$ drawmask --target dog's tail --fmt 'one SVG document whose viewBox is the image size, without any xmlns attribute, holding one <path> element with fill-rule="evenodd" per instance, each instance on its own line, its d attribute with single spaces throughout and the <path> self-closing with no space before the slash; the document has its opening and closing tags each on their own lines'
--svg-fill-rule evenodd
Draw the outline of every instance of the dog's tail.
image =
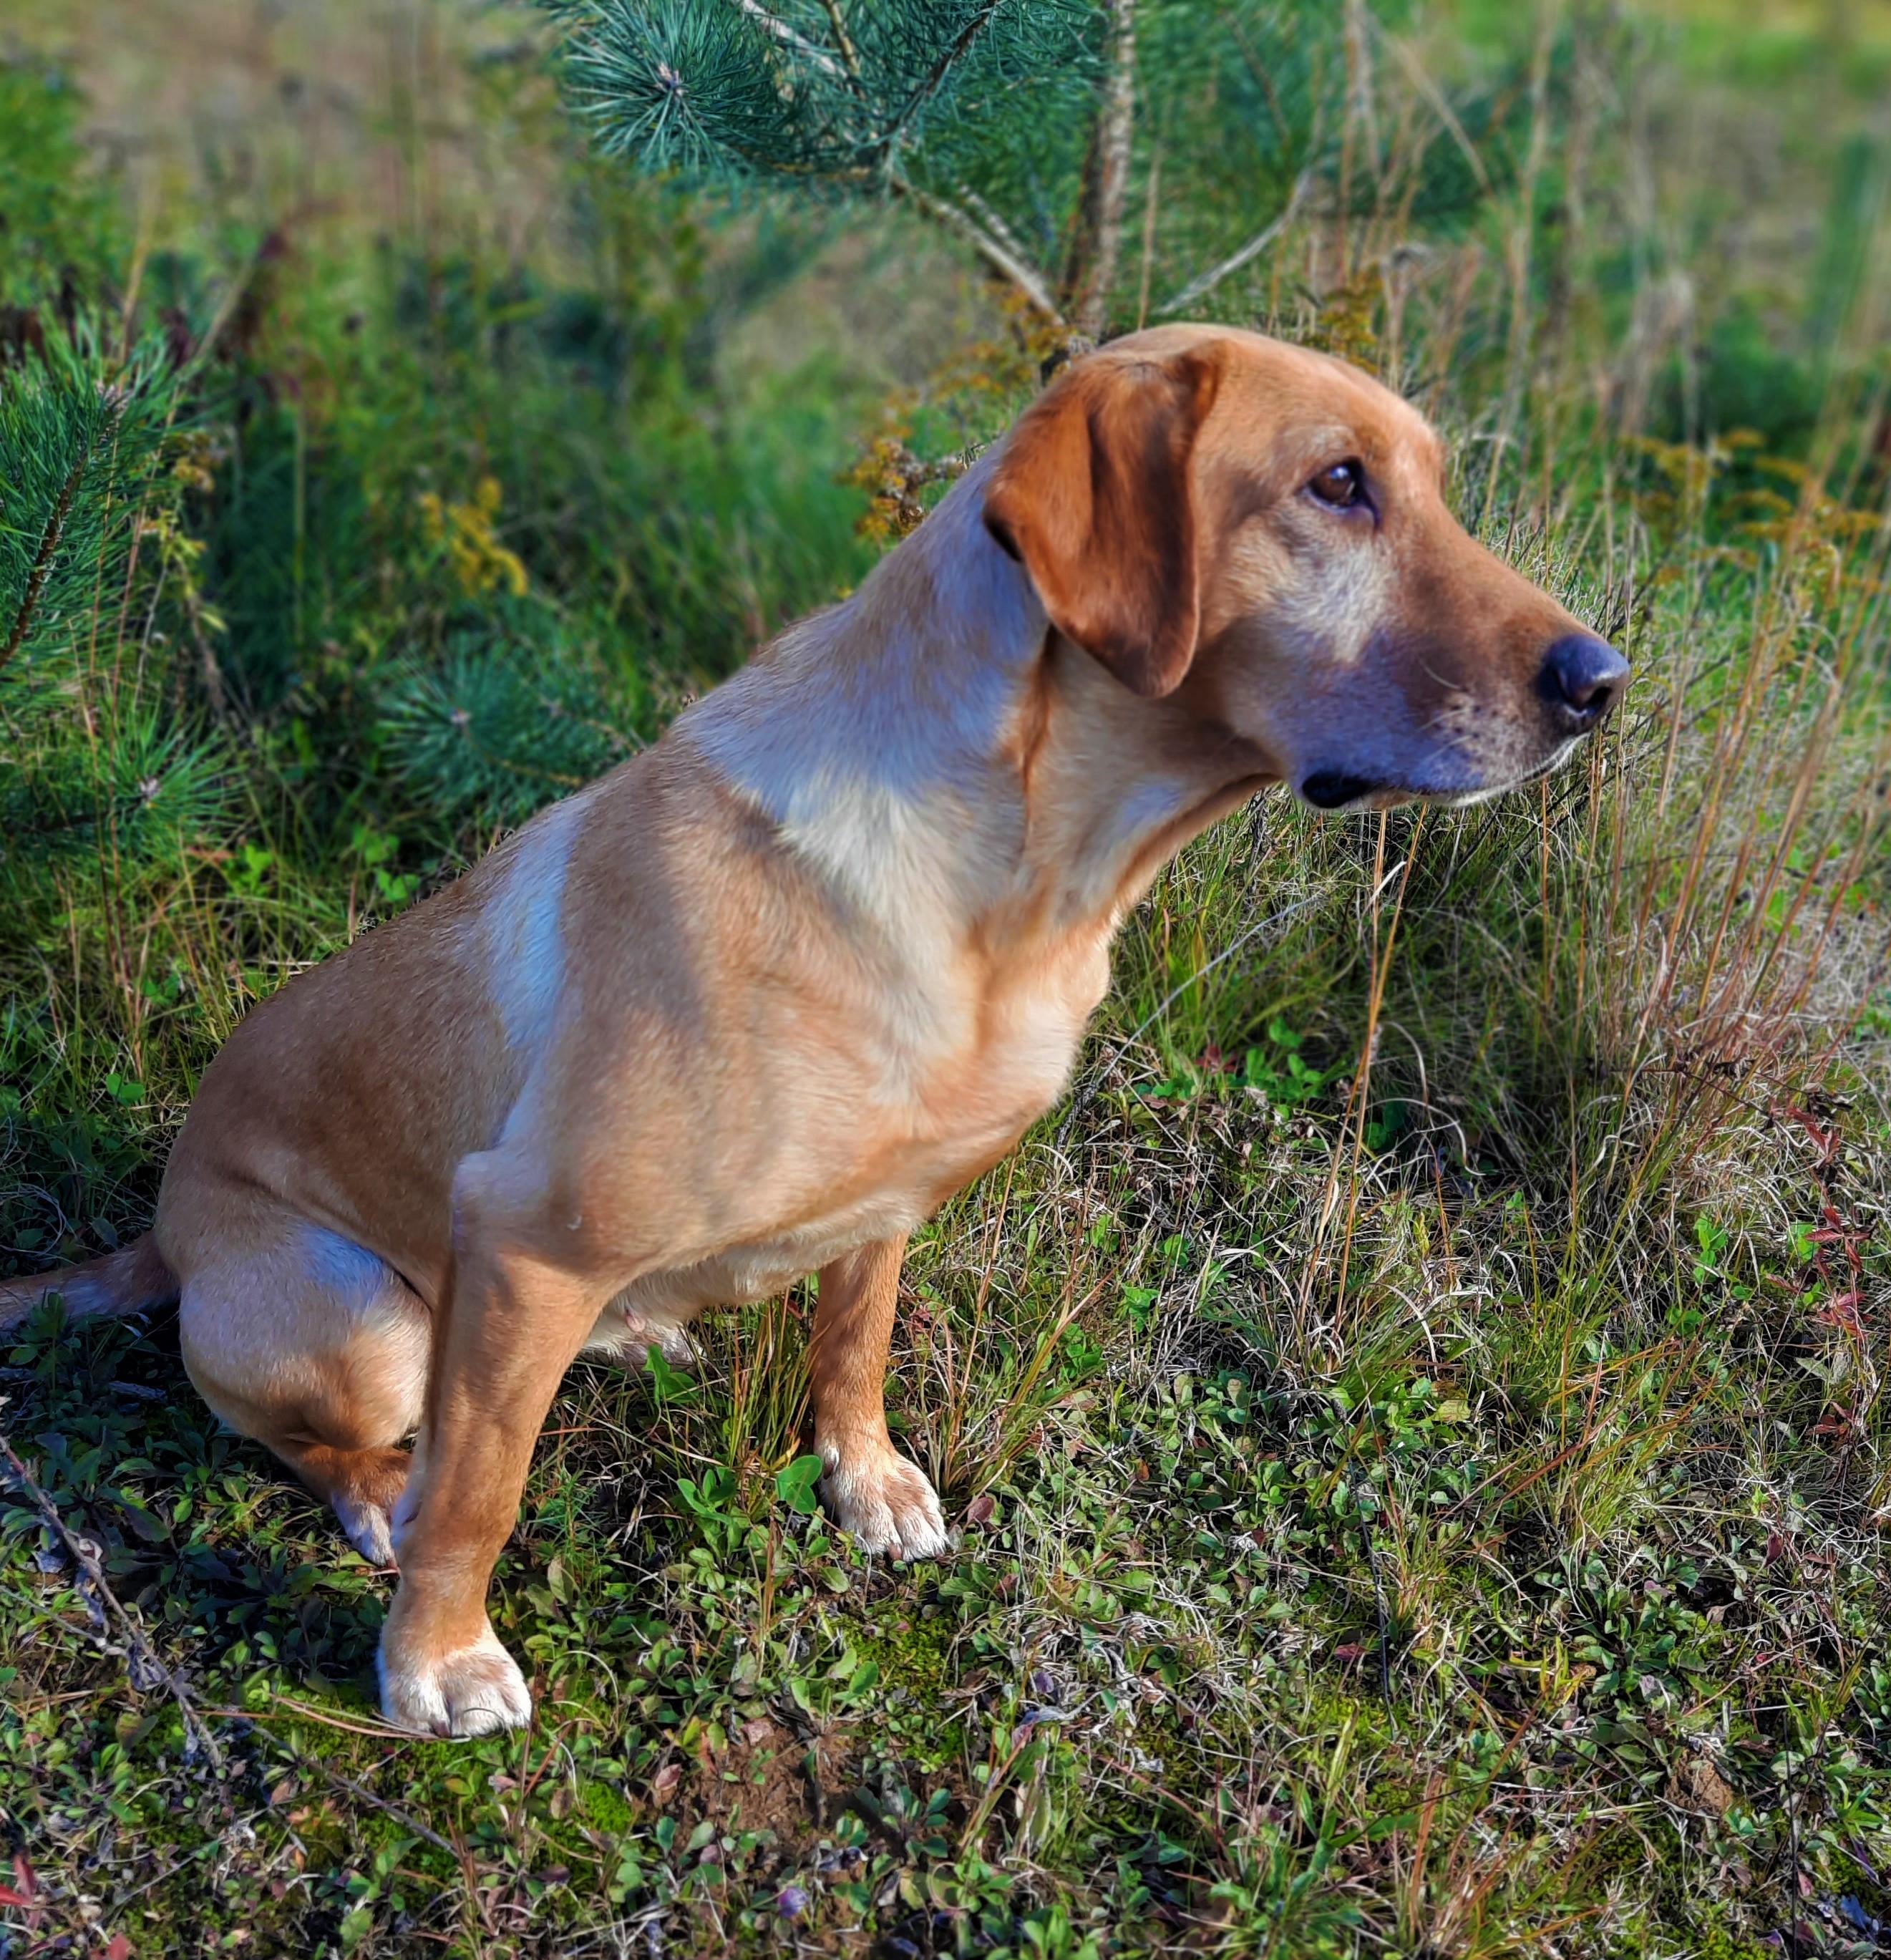
<svg viewBox="0 0 1891 1960">
<path fill-rule="evenodd" d="M 179 1284 L 157 1247 L 154 1233 L 148 1232 L 119 1250 L 86 1262 L 34 1276 L 0 1280 L 0 1333 L 22 1321 L 43 1299 L 56 1293 L 62 1297 L 68 1315 L 73 1319 L 129 1315 L 160 1303 L 176 1295 Z"/>
</svg>

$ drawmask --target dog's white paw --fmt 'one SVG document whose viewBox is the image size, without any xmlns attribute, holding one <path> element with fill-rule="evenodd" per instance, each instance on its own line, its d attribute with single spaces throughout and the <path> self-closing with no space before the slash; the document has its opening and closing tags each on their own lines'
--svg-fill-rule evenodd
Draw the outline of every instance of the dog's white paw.
<svg viewBox="0 0 1891 1960">
<path fill-rule="evenodd" d="M 869 1552 L 884 1553 L 900 1561 L 939 1557 L 949 1548 L 940 1502 L 930 1481 L 918 1468 L 888 1447 L 876 1452 L 850 1457 L 829 1451 L 829 1467 L 822 1480 L 822 1494 L 835 1520 Z"/>
<path fill-rule="evenodd" d="M 443 1736 L 466 1738 L 526 1725 L 532 1714 L 531 1696 L 520 1669 L 488 1625 L 473 1646 L 442 1656 L 426 1659 L 398 1651 L 391 1653 L 385 1630 L 378 1661 L 383 1713 L 389 1721 L 402 1727 Z"/>
<path fill-rule="evenodd" d="M 332 1508 L 349 1542 L 368 1564 L 382 1568 L 393 1566 L 395 1560 L 389 1513 L 385 1508 L 361 1498 L 338 1494 L 332 1500 Z"/>
</svg>

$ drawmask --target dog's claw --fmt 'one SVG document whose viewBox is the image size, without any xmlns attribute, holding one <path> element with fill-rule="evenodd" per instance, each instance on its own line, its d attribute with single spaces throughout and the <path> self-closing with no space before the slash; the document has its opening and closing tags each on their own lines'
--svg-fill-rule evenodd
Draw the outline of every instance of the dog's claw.
<svg viewBox="0 0 1891 1960">
<path fill-rule="evenodd" d="M 383 1713 L 389 1723 L 421 1732 L 455 1738 L 469 1738 L 526 1725 L 532 1713 L 530 1694 L 520 1669 L 488 1626 L 473 1647 L 427 1661 L 390 1654 L 384 1634 L 379 1661 Z"/>
<path fill-rule="evenodd" d="M 939 1500 L 930 1481 L 920 1470 L 889 1449 L 862 1460 L 842 1458 L 831 1464 L 822 1481 L 823 1494 L 835 1519 L 866 1551 L 885 1554 L 901 1562 L 936 1558 L 946 1552 L 949 1545 Z"/>
</svg>

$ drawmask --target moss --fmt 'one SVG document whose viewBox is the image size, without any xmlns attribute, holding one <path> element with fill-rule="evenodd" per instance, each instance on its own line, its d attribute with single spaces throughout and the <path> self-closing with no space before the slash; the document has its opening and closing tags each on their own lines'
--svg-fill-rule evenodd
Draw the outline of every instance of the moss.
<svg viewBox="0 0 1891 1960">
<path fill-rule="evenodd" d="M 595 1827 L 610 1834 L 621 1834 L 629 1828 L 634 1813 L 620 1792 L 596 1780 L 586 1778 L 580 1783 L 579 1808 L 586 1820 Z"/>
<path fill-rule="evenodd" d="M 965 1723 L 955 1714 L 946 1714 L 945 1691 L 955 1684 L 951 1649 L 955 1622 L 941 1612 L 929 1620 L 918 1610 L 888 1623 L 856 1633 L 852 1643 L 863 1659 L 872 1662 L 880 1673 L 879 1691 L 895 1711 L 891 1726 L 915 1763 L 929 1771 L 939 1771 L 961 1761 L 965 1745 Z"/>
<path fill-rule="evenodd" d="M 1702 1917 L 1697 1935 L 1699 1960 L 1776 1960 L 1779 1949 L 1775 1941 L 1736 1929 L 1731 1913 L 1724 1908 L 1711 1908 Z"/>
</svg>

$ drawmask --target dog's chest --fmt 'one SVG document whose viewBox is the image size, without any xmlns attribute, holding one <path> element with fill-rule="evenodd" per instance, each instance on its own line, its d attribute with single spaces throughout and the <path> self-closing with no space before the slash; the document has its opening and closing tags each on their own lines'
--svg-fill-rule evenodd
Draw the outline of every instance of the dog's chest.
<svg viewBox="0 0 1891 1960">
<path fill-rule="evenodd" d="M 1007 990 L 988 1004 L 978 1039 L 958 1080 L 946 1091 L 943 1115 L 957 1107 L 968 1119 L 968 1131 L 977 1128 L 977 1111 L 990 1128 L 1016 1136 L 1057 1100 L 1065 1089 L 1088 1022 L 1108 985 L 1108 948 L 1100 939 L 1075 949 L 1062 960 Z M 967 1143 L 975 1155 L 984 1140 L 968 1135 Z"/>
<path fill-rule="evenodd" d="M 704 1307 L 766 1299 L 861 1245 L 908 1234 L 953 1192 L 989 1168 L 1059 1096 L 1069 1075 L 1087 1020 L 1107 981 L 1107 954 L 1100 945 L 981 1001 L 956 1042 L 914 1048 L 862 1100 L 849 1148 L 829 1158 L 810 1135 L 804 1147 L 823 1159 L 816 1182 L 837 1193 L 825 1204 L 821 1189 L 804 1188 L 789 1217 L 752 1218 L 736 1241 L 707 1255 L 642 1276 L 618 1296 L 599 1322 L 591 1347 L 639 1351 L 650 1342 L 681 1351 L 682 1327 Z"/>
<path fill-rule="evenodd" d="M 612 1301 L 586 1345 L 592 1349 L 639 1351 L 653 1342 L 675 1359 L 688 1353 L 682 1330 L 706 1306 L 739 1304 L 773 1297 L 801 1278 L 863 1244 L 908 1233 L 924 1214 L 890 1191 L 764 1238 L 737 1243 L 707 1258 L 644 1275 Z"/>
</svg>

